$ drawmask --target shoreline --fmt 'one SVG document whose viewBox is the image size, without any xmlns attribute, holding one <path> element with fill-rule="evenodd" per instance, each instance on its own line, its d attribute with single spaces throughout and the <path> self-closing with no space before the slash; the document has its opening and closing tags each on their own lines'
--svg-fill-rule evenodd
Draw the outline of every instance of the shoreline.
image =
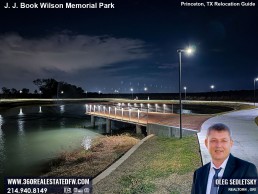
<svg viewBox="0 0 258 194">
<path fill-rule="evenodd" d="M 140 141 L 138 138 L 134 137 L 129 134 L 123 134 L 121 135 L 109 136 L 105 136 L 94 138 L 91 146 L 87 151 L 82 147 L 69 152 L 69 151 L 63 153 L 56 158 L 51 160 L 45 164 L 45 170 L 40 175 L 44 177 L 53 176 L 87 176 L 93 178 L 97 176 L 111 165 L 125 154 L 132 147 Z"/>
</svg>

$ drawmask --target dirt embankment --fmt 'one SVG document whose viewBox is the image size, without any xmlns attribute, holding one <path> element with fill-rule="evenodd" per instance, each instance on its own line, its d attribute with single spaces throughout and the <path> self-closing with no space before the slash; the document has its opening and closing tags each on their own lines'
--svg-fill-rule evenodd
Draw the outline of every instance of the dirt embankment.
<svg viewBox="0 0 258 194">
<path fill-rule="evenodd" d="M 120 157 L 134 145 L 140 140 L 136 138 L 128 135 L 118 135 L 116 136 L 107 136 L 96 138 L 92 143 L 90 149 L 86 150 L 83 147 L 79 149 L 72 152 L 63 153 L 61 156 L 55 159 L 50 162 L 46 171 L 43 176 L 83 176 L 94 177 L 104 170 Z"/>
</svg>

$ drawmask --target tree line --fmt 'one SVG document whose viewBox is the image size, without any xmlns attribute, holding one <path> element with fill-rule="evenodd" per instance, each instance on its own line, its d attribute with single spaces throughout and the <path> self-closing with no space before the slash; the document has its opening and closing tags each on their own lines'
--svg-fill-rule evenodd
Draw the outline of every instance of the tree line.
<svg viewBox="0 0 258 194">
<path fill-rule="evenodd" d="M 2 97 L 8 98 L 25 97 L 32 97 L 53 98 L 75 98 L 86 97 L 87 94 L 85 92 L 82 88 L 62 81 L 58 81 L 52 78 L 48 78 L 50 79 L 37 79 L 32 82 L 37 86 L 38 89 L 34 90 L 31 94 L 29 89 L 25 88 L 18 90 L 14 88 L 10 89 L 6 87 L 2 87 Z"/>
</svg>

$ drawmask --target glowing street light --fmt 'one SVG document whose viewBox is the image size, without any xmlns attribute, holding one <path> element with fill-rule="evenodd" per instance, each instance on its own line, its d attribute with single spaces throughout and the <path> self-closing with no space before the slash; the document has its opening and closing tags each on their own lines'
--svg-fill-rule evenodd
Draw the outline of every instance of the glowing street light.
<svg viewBox="0 0 258 194">
<path fill-rule="evenodd" d="M 194 52 L 193 48 L 189 47 L 184 51 L 189 55 L 190 55 Z"/>
<path fill-rule="evenodd" d="M 183 52 L 187 54 L 187 55 L 191 55 L 194 51 L 193 48 L 189 47 L 186 49 L 178 49 L 177 51 L 179 55 L 179 107 L 180 105 L 179 110 L 179 114 L 180 122 L 179 120 L 180 126 L 180 140 L 182 137 L 182 106 L 181 91 L 181 65 L 182 67 L 181 62 L 182 64 L 181 60 L 181 56 Z"/>
<path fill-rule="evenodd" d="M 182 88 L 185 90 L 185 101 L 186 99 L 186 91 L 187 87 Z"/>
<path fill-rule="evenodd" d="M 119 90 L 114 89 L 116 90 L 114 90 L 115 98 L 117 93 L 117 97 L 119 97 L 118 93 L 119 95 Z"/>
<path fill-rule="evenodd" d="M 132 101 L 133 99 L 133 88 L 130 89 L 130 90 L 132 93 Z"/>
<path fill-rule="evenodd" d="M 211 100 L 212 102 L 213 94 L 213 89 L 216 87 L 213 85 L 210 86 L 211 90 Z"/>
<path fill-rule="evenodd" d="M 148 88 L 147 87 L 144 87 L 144 90 L 147 94 Z M 147 98 L 149 101 L 149 96 Z"/>
<path fill-rule="evenodd" d="M 255 93 L 256 91 L 256 86 L 255 85 L 257 80 L 258 82 L 258 77 L 254 79 L 254 105 L 255 107 L 256 99 Z"/>
</svg>

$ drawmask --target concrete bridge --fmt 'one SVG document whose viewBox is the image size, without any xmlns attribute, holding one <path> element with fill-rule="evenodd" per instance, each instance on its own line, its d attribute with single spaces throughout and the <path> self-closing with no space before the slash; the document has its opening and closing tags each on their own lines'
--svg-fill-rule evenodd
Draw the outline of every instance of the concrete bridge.
<svg viewBox="0 0 258 194">
<path fill-rule="evenodd" d="M 95 118 L 97 117 L 106 118 L 106 133 L 111 133 L 111 121 L 118 121 L 133 124 L 136 126 L 136 133 L 155 134 L 160 136 L 175 137 L 179 137 L 179 118 L 175 108 L 173 104 L 166 104 L 144 103 L 118 103 L 114 104 L 106 103 L 98 104 L 93 103 L 89 104 L 86 104 L 86 114 L 91 116 L 91 122 L 92 126 L 95 126 Z M 189 135 L 197 133 L 200 126 L 196 127 L 186 128 L 192 124 L 188 118 L 190 117 L 196 117 L 193 115 L 183 115 L 183 119 L 185 119 L 185 122 L 183 122 L 183 135 Z M 207 119 L 207 116 L 198 116 L 200 122 Z"/>
</svg>

